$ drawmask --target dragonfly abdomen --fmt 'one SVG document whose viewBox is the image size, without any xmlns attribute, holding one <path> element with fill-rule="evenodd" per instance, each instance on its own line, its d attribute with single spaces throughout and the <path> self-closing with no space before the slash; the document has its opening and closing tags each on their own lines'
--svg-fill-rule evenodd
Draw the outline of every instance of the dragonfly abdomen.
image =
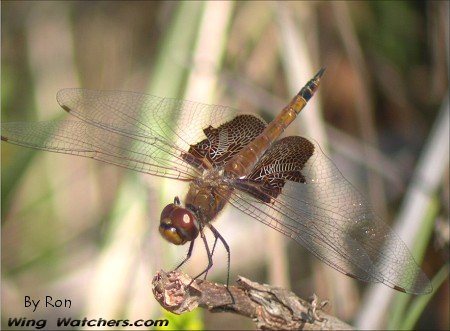
<svg viewBox="0 0 450 331">
<path fill-rule="evenodd" d="M 299 92 L 292 100 L 264 130 L 264 131 L 232 158 L 225 166 L 225 174 L 230 177 L 240 177 L 248 175 L 255 165 L 264 154 L 289 125 L 294 121 L 297 116 L 317 90 L 320 84 L 321 75 L 322 77 L 324 70 L 323 67 Z"/>
</svg>

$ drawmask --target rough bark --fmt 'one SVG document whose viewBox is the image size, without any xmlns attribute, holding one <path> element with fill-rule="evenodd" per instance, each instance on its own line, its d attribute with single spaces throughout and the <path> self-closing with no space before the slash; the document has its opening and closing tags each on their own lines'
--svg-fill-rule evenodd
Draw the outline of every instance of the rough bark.
<svg viewBox="0 0 450 331">
<path fill-rule="evenodd" d="M 152 282 L 154 295 L 157 301 L 168 311 L 179 314 L 191 311 L 198 307 L 205 308 L 212 312 L 230 312 L 239 314 L 253 319 L 257 329 L 267 330 L 271 329 L 286 330 L 316 330 L 320 329 L 337 330 L 348 330 L 353 328 L 333 316 L 324 313 L 322 309 L 327 302 L 320 303 L 316 295 L 309 301 L 299 298 L 291 291 L 284 289 L 254 282 L 240 276 L 237 281 L 238 286 L 226 286 L 208 281 L 198 279 L 194 281 L 187 275 L 179 271 L 166 272 L 160 270 L 155 276 Z"/>
</svg>

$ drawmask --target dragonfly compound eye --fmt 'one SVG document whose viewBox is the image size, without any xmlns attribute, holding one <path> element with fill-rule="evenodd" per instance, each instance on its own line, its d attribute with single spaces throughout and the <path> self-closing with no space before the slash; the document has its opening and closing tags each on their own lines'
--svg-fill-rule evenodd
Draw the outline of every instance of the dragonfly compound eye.
<svg viewBox="0 0 450 331">
<path fill-rule="evenodd" d="M 178 245 L 182 245 L 189 241 L 191 241 L 197 237 L 199 232 L 197 226 L 195 216 L 187 209 L 173 204 L 169 204 L 162 210 L 159 228 L 160 234 L 167 240 L 172 243 Z"/>
</svg>

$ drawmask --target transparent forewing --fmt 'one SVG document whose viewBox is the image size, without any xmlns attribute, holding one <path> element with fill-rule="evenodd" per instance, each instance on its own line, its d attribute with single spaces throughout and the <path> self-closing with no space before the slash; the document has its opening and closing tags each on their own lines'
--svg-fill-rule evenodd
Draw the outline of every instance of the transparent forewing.
<svg viewBox="0 0 450 331">
<path fill-rule="evenodd" d="M 119 132 L 131 137 L 137 137 L 142 140 L 158 138 L 163 142 L 172 143 L 183 151 L 188 151 L 190 146 L 206 138 L 203 129 L 212 126 L 217 127 L 236 116 L 236 111 L 227 107 L 216 105 L 208 105 L 189 101 L 165 98 L 132 92 L 118 91 L 104 91 L 81 89 L 63 89 L 58 92 L 57 99 L 60 105 L 72 114 L 91 124 Z"/>
<path fill-rule="evenodd" d="M 219 126 L 234 117 L 235 111 L 230 108 L 213 105 L 206 105 L 182 100 L 168 99 L 133 92 L 113 91 L 101 91 L 81 89 L 65 89 L 58 92 L 57 99 L 61 106 L 72 115 L 78 117 L 81 121 L 28 123 L 2 123 L 2 139 L 15 144 L 56 152 L 84 156 L 154 175 L 183 180 L 191 180 L 200 175 L 202 170 L 193 168 L 182 156 L 188 154 L 189 146 L 205 139 L 204 128 L 210 125 Z"/>
<path fill-rule="evenodd" d="M 277 230 L 301 244 L 326 263 L 343 273 L 363 281 L 380 282 L 398 290 L 411 293 L 426 293 L 431 291 L 430 282 L 414 260 L 404 242 L 379 218 L 375 214 L 367 202 L 342 175 L 332 162 L 324 155 L 317 143 L 313 142 L 314 153 L 298 172 L 303 176 L 302 180 L 295 182 L 289 179 L 285 182 L 280 194 L 269 202 L 256 199 L 255 188 L 235 190 L 230 200 L 231 204 L 263 223 Z M 382 249 L 389 246 L 388 250 Z"/>
<path fill-rule="evenodd" d="M 182 160 L 176 149 L 169 146 L 154 138 L 149 138 L 144 142 L 91 125 L 81 121 L 50 121 L 30 123 L 23 122 L 1 123 L 2 139 L 12 143 L 33 148 L 55 152 L 76 155 L 91 158 L 148 174 L 183 180 L 193 179 L 196 174 L 194 169 Z"/>
</svg>

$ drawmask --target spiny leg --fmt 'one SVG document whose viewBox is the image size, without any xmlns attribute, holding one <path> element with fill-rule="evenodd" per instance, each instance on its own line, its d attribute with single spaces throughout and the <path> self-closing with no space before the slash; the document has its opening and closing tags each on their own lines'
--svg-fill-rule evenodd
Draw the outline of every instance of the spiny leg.
<svg viewBox="0 0 450 331">
<path fill-rule="evenodd" d="M 216 246 L 218 239 L 219 238 L 215 236 L 215 239 L 211 253 L 211 257 L 213 257 Z M 205 274 L 204 276 L 204 280 L 206 280 L 206 278 L 208 274 L 209 269 Z"/>
<path fill-rule="evenodd" d="M 232 301 L 231 304 L 234 304 L 235 302 L 234 298 L 232 294 L 229 289 L 230 268 L 231 255 L 229 246 L 225 240 L 214 226 L 210 224 L 208 224 L 208 226 L 211 230 L 215 238 L 215 244 L 214 242 L 213 253 L 218 239 L 221 241 L 224 246 L 227 253 L 227 278 L 226 289 L 230 296 Z"/>
<path fill-rule="evenodd" d="M 225 240 L 220 234 L 214 226 L 210 224 L 208 224 L 208 226 L 211 230 L 215 238 L 215 242 L 214 246 L 215 246 L 218 239 L 221 241 L 224 246 L 227 253 L 227 287 L 229 286 L 230 270 L 230 263 L 231 259 L 230 254 L 230 250 L 229 246 Z"/>
<path fill-rule="evenodd" d="M 213 264 L 212 255 L 209 248 L 208 243 L 205 236 L 203 230 L 203 226 L 200 230 L 200 234 L 202 239 L 204 243 L 205 248 L 207 253 L 208 259 L 208 266 L 200 273 L 197 276 L 193 277 L 191 283 L 196 279 L 200 277 L 210 269 L 212 269 L 211 268 Z"/>
<path fill-rule="evenodd" d="M 175 269 L 176 270 L 177 270 L 186 262 L 188 261 L 191 256 L 193 249 L 195 240 L 192 240 L 190 243 L 190 244 L 187 254 L 185 258 Z"/>
</svg>

